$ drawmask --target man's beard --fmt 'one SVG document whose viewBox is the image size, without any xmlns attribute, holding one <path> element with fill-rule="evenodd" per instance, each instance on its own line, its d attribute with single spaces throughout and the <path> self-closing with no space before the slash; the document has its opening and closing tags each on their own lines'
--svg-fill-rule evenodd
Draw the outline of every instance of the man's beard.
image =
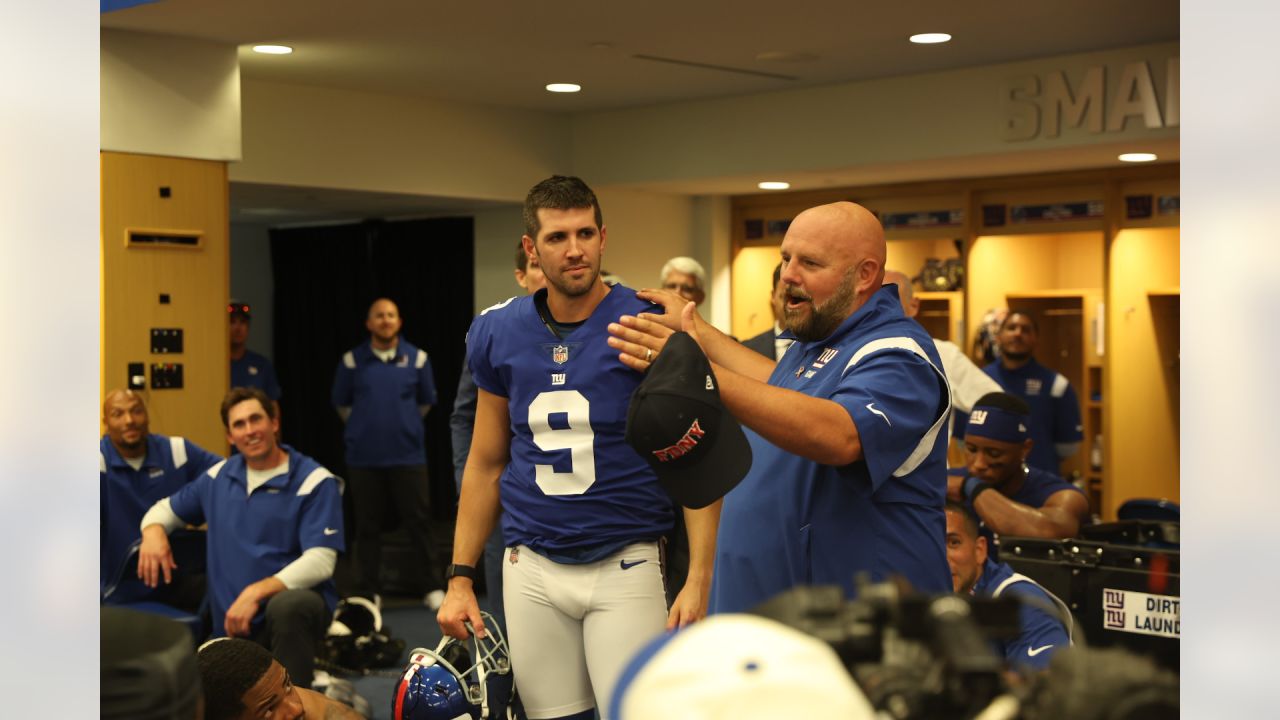
<svg viewBox="0 0 1280 720">
<path fill-rule="evenodd" d="M 1001 356 L 1010 360 L 1020 362 L 1028 360 L 1032 357 L 1032 353 L 1029 349 L 1028 351 L 1017 352 L 1005 351 L 1001 351 Z"/>
<path fill-rule="evenodd" d="M 127 441 L 122 438 L 118 443 L 120 447 L 126 450 L 131 451 L 137 450 L 145 447 L 147 439 L 147 434 L 144 430 L 140 435 L 138 440 L 131 442 Z"/>
<path fill-rule="evenodd" d="M 599 267 L 589 267 L 587 273 L 579 280 L 569 279 L 566 272 L 547 273 L 543 265 L 545 274 L 548 283 L 556 288 L 560 294 L 569 297 L 579 297 L 587 294 L 593 287 L 599 274 Z"/>
<path fill-rule="evenodd" d="M 800 312 L 784 307 L 785 325 L 800 341 L 810 342 L 820 340 L 830 336 L 849 315 L 856 299 L 854 270 L 852 267 L 845 275 L 835 295 L 820 305 L 813 305 L 812 300 L 801 294 L 794 294 L 790 288 L 787 292 L 788 297 L 796 297 L 808 300 L 811 305 L 811 310 L 807 318 L 802 318 Z"/>
</svg>

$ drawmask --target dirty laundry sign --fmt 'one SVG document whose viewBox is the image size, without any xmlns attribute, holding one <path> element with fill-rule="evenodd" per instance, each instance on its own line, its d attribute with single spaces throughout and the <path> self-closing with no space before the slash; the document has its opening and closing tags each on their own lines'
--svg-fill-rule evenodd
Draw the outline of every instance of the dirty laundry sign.
<svg viewBox="0 0 1280 720">
<path fill-rule="evenodd" d="M 1104 629 L 1163 637 L 1180 638 L 1180 598 L 1172 596 L 1151 594 L 1123 590 L 1103 589 Z"/>
</svg>

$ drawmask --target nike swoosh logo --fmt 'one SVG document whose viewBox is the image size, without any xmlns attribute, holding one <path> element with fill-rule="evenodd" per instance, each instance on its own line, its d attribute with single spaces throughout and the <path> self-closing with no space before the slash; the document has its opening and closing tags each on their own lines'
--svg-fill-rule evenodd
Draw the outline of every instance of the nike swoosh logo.
<svg viewBox="0 0 1280 720">
<path fill-rule="evenodd" d="M 324 528 L 323 533 L 326 536 L 330 536 L 338 534 L 338 530 L 333 528 Z"/>
<path fill-rule="evenodd" d="M 620 561 L 620 567 L 624 571 L 643 563 L 647 561 L 643 559 L 641 560 L 628 563 L 627 561 L 623 560 Z"/>
<path fill-rule="evenodd" d="M 1027 653 L 1029 657 L 1034 657 L 1048 649 L 1055 647 L 1052 644 L 1033 649 L 1028 647 Z"/>
<path fill-rule="evenodd" d="M 892 427 L 892 424 L 887 415 L 880 410 L 873 407 L 874 403 L 870 403 L 865 406 L 869 411 L 881 417 Z"/>
</svg>

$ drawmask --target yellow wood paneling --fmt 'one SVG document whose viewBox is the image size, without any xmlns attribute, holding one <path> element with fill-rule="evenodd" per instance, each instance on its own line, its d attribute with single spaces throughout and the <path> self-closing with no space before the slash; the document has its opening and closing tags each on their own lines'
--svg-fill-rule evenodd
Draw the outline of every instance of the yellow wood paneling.
<svg viewBox="0 0 1280 720">
<path fill-rule="evenodd" d="M 963 291 L 916 291 L 916 297 L 921 301 L 917 319 L 926 329 L 932 337 L 953 342 L 963 347 Z"/>
<path fill-rule="evenodd" d="M 103 152 L 102 161 L 102 352 L 100 374 L 103 392 L 125 385 L 128 362 L 144 362 L 148 379 L 147 397 L 152 431 L 170 435 L 182 435 L 217 453 L 227 450 L 218 408 L 229 382 L 229 351 L 226 312 L 229 288 L 228 193 L 226 163 Z M 164 229 L 199 234 L 201 239 L 199 248 L 127 246 L 128 229 Z M 165 362 L 184 364 L 184 389 L 150 390 L 150 365 Z M 181 328 L 184 332 L 184 351 L 180 354 L 150 354 L 150 328 Z M 160 187 L 170 187 L 170 198 L 161 197 Z M 167 293 L 171 302 L 162 305 L 159 295 Z"/>
<path fill-rule="evenodd" d="M 769 302 L 772 289 L 772 274 L 780 259 L 780 252 L 777 246 L 753 246 L 740 249 L 732 263 L 732 334 L 741 341 L 765 331 L 774 325 Z"/>
<path fill-rule="evenodd" d="M 990 309 L 1007 307 L 1006 296 L 1010 294 L 1045 294 L 1064 290 L 1073 295 L 1088 289 L 1101 293 L 1103 282 L 1103 235 L 1100 231 L 1056 234 L 983 236 L 976 239 L 969 251 L 966 287 L 968 295 L 967 340 L 965 347 L 971 347 L 978 327 L 984 314 Z"/>
<path fill-rule="evenodd" d="M 1108 490 L 1103 499 L 1110 516 L 1125 499 L 1137 497 L 1164 497 L 1177 501 L 1180 493 L 1179 471 L 1178 342 L 1179 303 L 1176 289 L 1180 283 L 1178 228 L 1124 229 L 1115 236 L 1110 249 L 1109 325 L 1105 393 L 1109 445 L 1105 446 L 1105 461 L 1108 472 Z"/>
<path fill-rule="evenodd" d="M 904 240 L 889 240 L 886 245 L 886 268 L 902 272 L 913 278 L 920 274 L 928 259 L 933 258 L 943 261 L 954 258 L 958 259 L 962 256 L 955 245 L 954 238 L 947 238 Z"/>
</svg>

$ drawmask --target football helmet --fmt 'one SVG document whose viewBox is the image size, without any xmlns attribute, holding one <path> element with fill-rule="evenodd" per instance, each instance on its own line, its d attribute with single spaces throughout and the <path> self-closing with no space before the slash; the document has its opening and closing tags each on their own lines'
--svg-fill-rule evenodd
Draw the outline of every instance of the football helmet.
<svg viewBox="0 0 1280 720">
<path fill-rule="evenodd" d="M 398 720 L 509 720 L 515 716 L 512 707 L 515 689 L 505 639 L 496 621 L 487 613 L 481 613 L 487 632 L 486 638 L 477 638 L 473 632 L 469 641 L 461 641 L 448 636 L 443 637 L 435 649 L 418 648 L 411 651 L 409 662 L 397 685 L 392 697 L 392 719 Z"/>
</svg>

